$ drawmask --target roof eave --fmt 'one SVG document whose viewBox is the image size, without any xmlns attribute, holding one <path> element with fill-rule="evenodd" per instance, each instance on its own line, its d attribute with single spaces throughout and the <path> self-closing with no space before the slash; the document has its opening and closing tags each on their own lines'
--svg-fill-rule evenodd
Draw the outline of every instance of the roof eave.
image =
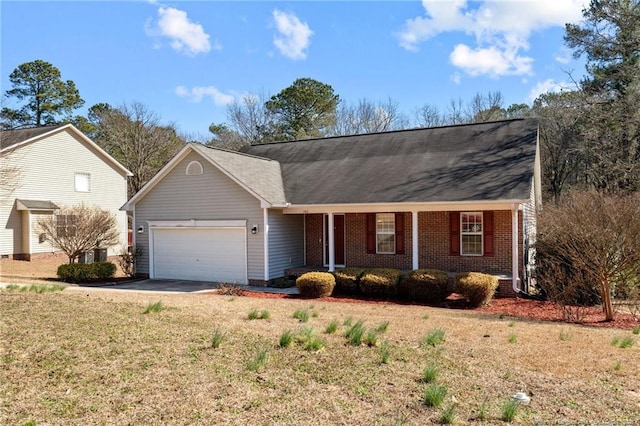
<svg viewBox="0 0 640 426">
<path fill-rule="evenodd" d="M 290 214 L 313 213 L 347 213 L 370 212 L 399 212 L 422 211 L 450 211 L 473 210 L 511 210 L 520 208 L 522 204 L 527 204 L 530 199 L 506 199 L 502 200 L 489 200 L 455 201 L 419 202 L 359 203 L 321 204 L 291 204 L 284 206 L 284 213 Z"/>
</svg>

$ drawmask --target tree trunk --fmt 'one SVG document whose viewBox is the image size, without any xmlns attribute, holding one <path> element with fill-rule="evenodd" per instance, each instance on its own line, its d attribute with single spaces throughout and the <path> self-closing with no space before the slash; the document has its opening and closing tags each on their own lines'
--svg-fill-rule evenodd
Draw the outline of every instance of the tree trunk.
<svg viewBox="0 0 640 426">
<path fill-rule="evenodd" d="M 603 309 L 605 316 L 605 321 L 613 321 L 614 319 L 613 312 L 611 294 L 610 287 L 607 280 L 601 280 L 600 287 L 601 285 L 601 292 Z"/>
</svg>

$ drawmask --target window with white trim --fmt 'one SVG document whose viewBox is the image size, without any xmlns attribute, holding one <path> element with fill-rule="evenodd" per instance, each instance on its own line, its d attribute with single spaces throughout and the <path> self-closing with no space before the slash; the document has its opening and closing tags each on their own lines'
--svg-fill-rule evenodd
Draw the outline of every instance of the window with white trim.
<svg viewBox="0 0 640 426">
<path fill-rule="evenodd" d="M 378 213 L 376 216 L 376 252 L 382 254 L 395 254 L 396 243 L 395 240 L 395 213 Z"/>
<path fill-rule="evenodd" d="M 75 237 L 77 233 L 77 221 L 78 217 L 75 215 L 55 215 L 56 223 L 56 233 L 58 237 Z"/>
<path fill-rule="evenodd" d="M 461 242 L 461 255 L 476 256 L 483 256 L 483 216 L 482 212 L 460 212 L 461 230 L 460 234 Z"/>
<path fill-rule="evenodd" d="M 75 192 L 91 192 L 91 175 L 88 173 L 75 173 Z"/>
</svg>

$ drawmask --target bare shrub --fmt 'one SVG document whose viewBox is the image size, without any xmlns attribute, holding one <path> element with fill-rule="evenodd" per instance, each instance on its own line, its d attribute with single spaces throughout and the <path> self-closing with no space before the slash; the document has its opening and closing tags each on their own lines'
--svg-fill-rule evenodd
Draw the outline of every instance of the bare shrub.
<svg viewBox="0 0 640 426">
<path fill-rule="evenodd" d="M 232 284 L 223 283 L 219 285 L 217 290 L 220 295 L 238 296 L 242 296 L 245 294 L 245 290 L 242 285 Z"/>
<path fill-rule="evenodd" d="M 54 215 L 42 217 L 38 222 L 40 230 L 53 245 L 64 252 L 69 257 L 69 263 L 73 263 L 81 253 L 100 247 L 107 248 L 120 243 L 120 234 L 118 229 L 116 216 L 112 212 L 95 207 L 82 204 L 77 206 L 60 208 Z"/>
<path fill-rule="evenodd" d="M 583 306 L 596 303 L 602 303 L 606 320 L 614 320 L 612 298 L 626 287 L 637 290 L 640 273 L 640 196 L 607 195 L 594 192 L 574 191 L 558 204 L 546 207 L 539 217 L 539 232 L 537 246 L 538 260 L 537 279 L 541 288 L 552 301 L 568 309 L 572 306 Z"/>
<path fill-rule="evenodd" d="M 142 254 L 142 249 L 139 247 L 133 247 L 129 248 L 122 246 L 120 253 L 117 257 L 117 262 L 123 272 L 129 277 L 133 277 L 136 275 L 136 271 L 135 267 L 137 260 Z"/>
</svg>

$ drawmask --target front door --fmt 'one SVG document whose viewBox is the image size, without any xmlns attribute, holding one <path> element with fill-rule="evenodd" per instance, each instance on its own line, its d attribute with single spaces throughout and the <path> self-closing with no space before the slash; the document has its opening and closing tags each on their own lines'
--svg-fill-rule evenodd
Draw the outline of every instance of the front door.
<svg viewBox="0 0 640 426">
<path fill-rule="evenodd" d="M 334 243 L 335 265 L 345 265 L 345 215 L 336 215 L 334 217 Z M 329 248 L 328 219 L 328 215 L 324 215 L 324 246 L 325 250 L 324 257 L 324 262 L 327 266 L 329 262 Z"/>
</svg>

